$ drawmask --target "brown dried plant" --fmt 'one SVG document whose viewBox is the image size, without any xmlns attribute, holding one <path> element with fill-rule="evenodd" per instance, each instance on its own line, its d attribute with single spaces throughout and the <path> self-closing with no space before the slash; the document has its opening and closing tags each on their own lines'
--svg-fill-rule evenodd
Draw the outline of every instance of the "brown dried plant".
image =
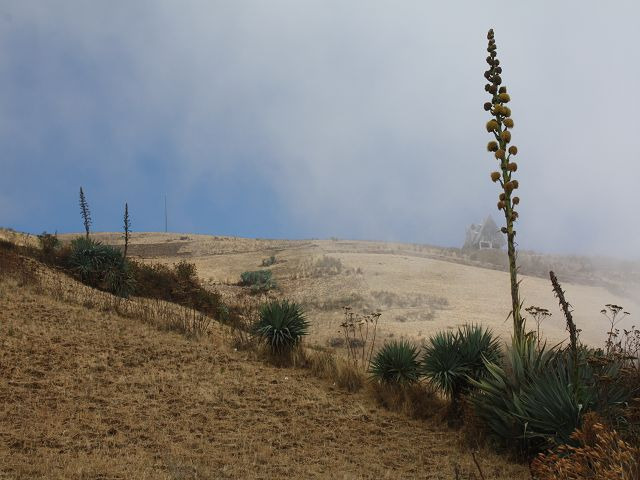
<svg viewBox="0 0 640 480">
<path fill-rule="evenodd" d="M 544 320 L 552 315 L 548 309 L 531 305 L 524 310 L 531 315 L 536 323 L 536 333 L 537 347 L 540 351 L 541 343 L 541 325 Z"/>
<path fill-rule="evenodd" d="M 624 441 L 616 431 L 611 429 L 594 413 L 587 413 L 584 418 L 583 426 L 572 434 L 571 438 L 579 446 L 562 445 L 556 451 L 545 454 L 540 454 L 531 464 L 532 475 L 539 480 L 572 480 L 587 479 L 610 480 L 634 480 L 640 478 L 640 448 Z"/>
<path fill-rule="evenodd" d="M 616 342 L 619 336 L 619 331 L 616 327 L 625 317 L 629 315 L 629 312 L 624 311 L 623 307 L 615 304 L 606 304 L 600 313 L 606 318 L 610 325 L 607 335 L 607 340 L 605 344 L 606 348 L 606 356 L 612 356 L 618 353 L 621 353 L 623 349 L 621 341 Z"/>
<path fill-rule="evenodd" d="M 356 367 L 365 370 L 370 363 L 375 345 L 378 323 L 381 313 L 379 312 L 364 314 L 360 314 L 353 312 L 351 307 L 344 307 L 344 320 L 340 325 L 342 334 L 344 337 L 349 361 Z"/>
</svg>

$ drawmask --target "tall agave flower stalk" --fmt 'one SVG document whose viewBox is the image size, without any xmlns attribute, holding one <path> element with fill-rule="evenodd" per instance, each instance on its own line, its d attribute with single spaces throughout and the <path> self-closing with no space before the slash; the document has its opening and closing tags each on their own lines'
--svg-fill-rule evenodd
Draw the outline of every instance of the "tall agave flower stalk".
<svg viewBox="0 0 640 480">
<path fill-rule="evenodd" d="M 507 237 L 512 303 L 512 314 L 515 338 L 522 338 L 525 333 L 525 323 L 521 313 L 522 304 L 519 295 L 519 283 L 517 277 L 517 271 L 515 241 L 516 232 L 514 228 L 514 224 L 519 216 L 515 208 L 520 202 L 519 197 L 514 195 L 519 186 L 518 180 L 513 177 L 518 167 L 513 159 L 519 151 L 515 145 L 511 145 L 511 130 L 514 125 L 511 115 L 511 110 L 507 105 L 511 99 L 506 88 L 502 83 L 500 62 L 497 57 L 493 28 L 487 34 L 489 55 L 486 59 L 489 67 L 484 75 L 488 82 L 485 86 L 485 90 L 491 95 L 491 101 L 484 104 L 484 109 L 491 113 L 492 117 L 486 124 L 487 131 L 495 138 L 487 144 L 488 151 L 493 153 L 499 165 L 499 170 L 491 173 L 491 180 L 501 186 L 497 208 L 504 213 L 506 224 L 501 230 Z"/>
</svg>

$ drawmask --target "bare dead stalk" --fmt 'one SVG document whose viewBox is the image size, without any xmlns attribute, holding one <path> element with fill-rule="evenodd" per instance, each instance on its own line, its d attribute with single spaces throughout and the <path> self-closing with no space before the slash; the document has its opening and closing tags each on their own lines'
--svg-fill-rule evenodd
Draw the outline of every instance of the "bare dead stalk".
<svg viewBox="0 0 640 480">
<path fill-rule="evenodd" d="M 577 360 L 577 329 L 572 317 L 571 305 L 566 301 L 564 293 L 554 272 L 550 271 L 549 273 L 554 293 L 557 298 L 565 316 L 567 324 L 567 329 L 570 335 L 570 347 L 575 360 Z"/>
<path fill-rule="evenodd" d="M 476 466 L 480 476 L 482 480 L 486 480 L 478 461 L 477 460 L 475 454 L 475 452 L 471 451 L 472 458 Z"/>
</svg>

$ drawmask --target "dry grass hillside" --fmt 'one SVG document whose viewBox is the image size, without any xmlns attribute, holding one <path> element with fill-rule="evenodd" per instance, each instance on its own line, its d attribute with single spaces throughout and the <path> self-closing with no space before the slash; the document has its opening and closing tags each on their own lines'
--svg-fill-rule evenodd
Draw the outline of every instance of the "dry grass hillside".
<svg viewBox="0 0 640 480">
<path fill-rule="evenodd" d="M 228 331 L 214 322 L 200 340 L 190 340 L 163 327 L 162 318 L 140 299 L 120 300 L 79 284 L 28 259 L 3 263 L 0 272 L 0 478 L 15 479 L 49 478 L 116 479 L 327 478 L 341 479 L 377 478 L 479 479 L 469 451 L 462 448 L 458 433 L 448 429 L 436 418 L 419 420 L 382 409 L 366 393 L 348 394 L 328 381 L 315 378 L 309 369 L 273 367 L 251 354 L 234 350 L 228 343 Z M 264 255 L 264 248 L 249 241 L 229 242 L 238 255 L 193 254 L 204 275 L 230 277 Z M 527 468 L 485 451 L 478 457 L 487 479 L 529 479 Z M 314 245 L 281 243 L 284 249 L 276 252 L 292 264 L 297 249 L 315 249 Z M 188 241 L 170 239 L 165 243 L 186 246 Z M 188 248 L 209 248 L 205 240 Z M 295 292 L 304 293 L 304 282 Z M 372 269 L 373 260 L 362 267 Z M 339 254 L 347 262 L 349 254 Z"/>
<path fill-rule="evenodd" d="M 505 320 L 510 309 L 509 278 L 499 263 L 507 258 L 505 252 L 485 251 L 468 254 L 455 249 L 445 249 L 420 245 L 374 242 L 330 240 L 291 241 L 154 233 L 135 233 L 129 252 L 149 262 L 173 263 L 183 259 L 196 264 L 199 276 L 230 299 L 236 298 L 243 290 L 236 285 L 242 272 L 267 268 L 271 270 L 279 288 L 270 294 L 294 299 L 306 305 L 313 323 L 311 340 L 322 345 L 330 344 L 339 334 L 343 306 L 349 305 L 359 311 L 382 311 L 381 330 L 383 338 L 404 337 L 421 340 L 438 330 L 470 322 L 485 324 L 504 337 L 510 334 L 511 322 Z M 564 321 L 547 276 L 549 268 L 555 270 L 574 309 L 574 316 L 585 344 L 602 345 L 608 326 L 599 311 L 608 303 L 620 304 L 632 313 L 620 327 L 634 324 L 640 313 L 640 264 L 629 262 L 608 263 L 604 260 L 575 257 L 541 256 L 525 252 L 520 256 L 523 267 L 522 290 L 525 306 L 534 305 L 549 309 L 554 315 L 543 324 L 543 332 L 551 342 L 566 339 Z M 113 245 L 122 244 L 121 234 L 96 234 L 96 238 Z M 262 268 L 262 261 L 274 255 L 277 263 Z"/>
</svg>

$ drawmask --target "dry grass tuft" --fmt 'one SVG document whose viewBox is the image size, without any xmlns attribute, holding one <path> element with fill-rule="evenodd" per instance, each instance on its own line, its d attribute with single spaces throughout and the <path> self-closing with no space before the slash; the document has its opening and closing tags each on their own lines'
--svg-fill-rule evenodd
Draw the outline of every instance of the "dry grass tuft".
<svg viewBox="0 0 640 480">
<path fill-rule="evenodd" d="M 433 388 L 426 384 L 419 383 L 404 385 L 397 385 L 372 382 L 371 387 L 372 393 L 375 399 L 383 406 L 391 411 L 400 412 L 410 417 L 415 418 L 427 419 L 436 416 L 441 416 L 446 408 L 446 404 Z"/>
<path fill-rule="evenodd" d="M 358 392 L 364 387 L 366 378 L 363 372 L 351 363 L 339 357 L 336 361 L 336 367 L 333 378 L 334 381 L 337 386 L 350 392 Z"/>
<path fill-rule="evenodd" d="M 314 376 L 332 381 L 334 385 L 348 392 L 352 393 L 360 391 L 364 386 L 366 382 L 366 378 L 363 371 L 345 358 L 335 355 L 333 352 L 320 350 L 312 350 L 307 352 L 306 356 L 307 364 Z"/>
</svg>

